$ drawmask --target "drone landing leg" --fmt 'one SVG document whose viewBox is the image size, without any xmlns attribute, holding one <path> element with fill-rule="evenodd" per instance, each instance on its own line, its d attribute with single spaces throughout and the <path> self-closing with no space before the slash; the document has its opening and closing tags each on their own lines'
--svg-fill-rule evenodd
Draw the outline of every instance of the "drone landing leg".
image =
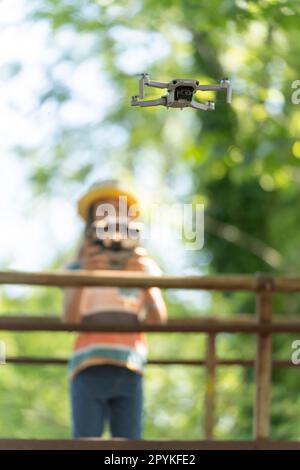
<svg viewBox="0 0 300 470">
<path fill-rule="evenodd" d="M 143 76 L 139 81 L 139 98 L 142 99 L 144 98 L 144 86 L 145 80 Z"/>
<path fill-rule="evenodd" d="M 148 74 L 143 73 L 139 81 L 139 93 L 138 98 L 143 99 L 144 97 L 144 86 L 146 85 L 150 87 L 161 88 L 167 88 L 168 86 L 168 84 L 163 82 L 159 82 L 150 80 Z"/>
</svg>

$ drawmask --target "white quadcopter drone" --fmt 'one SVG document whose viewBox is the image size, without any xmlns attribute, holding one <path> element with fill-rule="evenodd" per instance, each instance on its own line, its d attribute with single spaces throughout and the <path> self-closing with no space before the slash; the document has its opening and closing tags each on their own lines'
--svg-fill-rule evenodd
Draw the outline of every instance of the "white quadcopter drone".
<svg viewBox="0 0 300 470">
<path fill-rule="evenodd" d="M 151 81 L 148 73 L 142 73 L 139 82 L 139 96 L 132 96 L 131 105 L 134 106 L 148 107 L 161 105 L 170 108 L 181 108 L 190 107 L 201 110 L 207 111 L 211 111 L 215 109 L 215 104 L 212 100 L 204 104 L 193 100 L 193 95 L 198 91 L 215 91 L 226 90 L 226 102 L 231 104 L 232 96 L 232 89 L 230 80 L 226 79 L 222 79 L 219 85 L 200 85 L 198 80 L 186 79 L 176 79 L 172 80 L 168 83 L 163 82 Z M 145 85 L 156 88 L 167 89 L 167 94 L 157 99 L 140 101 L 144 98 L 144 87 Z"/>
</svg>

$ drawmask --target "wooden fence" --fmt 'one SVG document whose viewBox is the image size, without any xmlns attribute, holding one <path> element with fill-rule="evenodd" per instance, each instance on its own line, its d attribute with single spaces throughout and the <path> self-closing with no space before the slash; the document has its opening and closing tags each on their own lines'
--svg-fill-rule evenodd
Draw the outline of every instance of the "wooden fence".
<svg viewBox="0 0 300 470">
<path fill-rule="evenodd" d="M 137 325 L 105 325 L 65 323 L 56 317 L 41 317 L 21 315 L 17 316 L 0 316 L 0 330 L 15 331 L 112 331 L 127 332 L 139 331 L 161 333 L 177 332 L 182 333 L 205 333 L 207 337 L 206 356 L 205 360 L 195 359 L 186 359 L 150 360 L 148 364 L 163 365 L 181 364 L 183 365 L 204 366 L 206 370 L 205 419 L 204 428 L 206 441 L 211 443 L 214 436 L 215 415 L 216 375 L 216 367 L 237 365 L 245 367 L 255 367 L 255 390 L 253 430 L 253 442 L 259 447 L 261 442 L 267 442 L 270 435 L 270 399 L 272 367 L 295 367 L 290 360 L 272 360 L 272 333 L 300 333 L 300 318 L 291 318 L 284 316 L 272 317 L 272 296 L 274 292 L 300 292 L 300 278 L 292 277 L 276 277 L 259 273 L 253 276 L 172 276 L 168 275 L 154 276 L 132 272 L 92 271 L 82 271 L 72 272 L 68 271 L 31 273 L 19 272 L 0 272 L 0 284 L 16 284 L 59 287 L 98 286 L 137 287 L 135 288 L 156 287 L 164 289 L 189 289 L 231 291 L 252 291 L 256 297 L 256 311 L 254 315 L 235 315 L 228 318 L 212 316 L 207 317 L 170 319 L 166 324 L 154 325 L 141 323 Z M 256 357 L 247 359 L 221 359 L 216 356 L 216 337 L 220 333 L 256 334 Z M 67 358 L 35 357 L 7 357 L 7 363 L 40 365 L 47 364 L 66 365 Z M 288 447 L 298 448 L 298 443 L 289 443 Z M 4 439 L 0 443 L 0 449 L 5 447 Z M 223 448 L 223 444 L 216 444 L 214 448 Z M 10 448 L 17 441 L 9 440 Z M 203 440 L 200 448 L 207 446 Z M 273 447 L 269 442 L 265 448 Z M 136 448 L 150 448 L 144 445 Z M 15 445 L 20 449 L 21 444 Z M 252 443 L 252 449 L 256 446 Z"/>
</svg>

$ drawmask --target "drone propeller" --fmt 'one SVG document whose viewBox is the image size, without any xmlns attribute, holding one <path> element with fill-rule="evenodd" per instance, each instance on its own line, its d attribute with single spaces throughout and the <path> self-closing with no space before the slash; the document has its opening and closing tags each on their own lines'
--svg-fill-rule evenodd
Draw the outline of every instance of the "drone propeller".
<svg viewBox="0 0 300 470">
<path fill-rule="evenodd" d="M 141 73 L 137 73 L 133 74 L 133 76 L 143 78 L 149 77 L 150 75 L 149 73 L 145 72 L 139 72 Z"/>
</svg>

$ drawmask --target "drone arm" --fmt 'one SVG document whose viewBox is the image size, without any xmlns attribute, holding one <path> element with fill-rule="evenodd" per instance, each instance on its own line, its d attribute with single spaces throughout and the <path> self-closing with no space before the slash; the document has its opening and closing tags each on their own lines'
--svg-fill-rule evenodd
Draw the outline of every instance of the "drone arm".
<svg viewBox="0 0 300 470">
<path fill-rule="evenodd" d="M 218 91 L 224 88 L 222 85 L 218 84 L 212 85 L 214 84 L 211 84 L 207 85 L 198 85 L 196 88 L 197 91 Z"/>
<path fill-rule="evenodd" d="M 200 103 L 194 100 L 192 100 L 190 105 L 192 108 L 207 111 L 212 111 L 215 109 L 215 105 L 214 102 L 210 101 L 209 100 L 206 104 Z"/>
<path fill-rule="evenodd" d="M 230 81 L 225 79 L 220 81 L 222 82 L 218 86 L 217 84 L 213 85 L 214 84 L 206 85 L 198 85 L 196 89 L 198 91 L 214 91 L 227 90 L 226 101 L 227 103 L 231 103 L 232 99 L 232 87 Z"/>
<path fill-rule="evenodd" d="M 144 82 L 145 84 L 146 85 L 151 87 L 160 88 L 168 88 L 169 84 L 168 83 L 160 82 L 149 80 Z"/>
<path fill-rule="evenodd" d="M 131 105 L 134 106 L 148 107 L 153 106 L 166 105 L 166 98 L 164 97 L 162 97 L 158 99 L 149 100 L 141 101 L 138 100 L 138 97 L 132 97 Z"/>
<path fill-rule="evenodd" d="M 146 85 L 151 87 L 162 88 L 168 88 L 168 84 L 163 82 L 159 82 L 150 80 L 148 74 L 142 74 L 142 75 L 139 81 L 139 93 L 138 97 L 141 99 L 145 98 L 144 97 L 144 86 Z"/>
</svg>

